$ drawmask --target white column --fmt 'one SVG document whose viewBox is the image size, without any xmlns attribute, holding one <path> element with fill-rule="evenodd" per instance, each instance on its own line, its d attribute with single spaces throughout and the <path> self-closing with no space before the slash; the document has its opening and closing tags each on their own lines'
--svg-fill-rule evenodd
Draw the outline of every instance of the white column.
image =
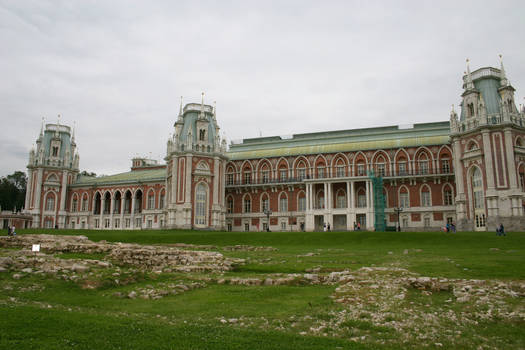
<svg viewBox="0 0 525 350">
<path fill-rule="evenodd" d="M 328 194 L 327 199 L 328 197 L 328 205 L 327 209 L 331 210 L 333 206 L 332 189 L 332 183 L 330 182 L 328 183 L 327 184 Z"/>
<path fill-rule="evenodd" d="M 31 169 L 28 169 L 28 178 L 26 188 L 26 192 L 24 208 L 26 211 L 30 208 L 30 195 L 32 191 L 32 181 L 33 173 Z"/>
<path fill-rule="evenodd" d="M 355 207 L 355 182 L 353 181 L 351 181 L 350 186 L 351 184 L 350 191 L 351 195 L 350 198 L 351 208 L 354 209 Z"/>
<path fill-rule="evenodd" d="M 347 209 L 350 209 L 351 207 L 351 194 L 350 183 L 348 180 L 346 183 L 347 205 Z"/>
<path fill-rule="evenodd" d="M 516 171 L 516 163 L 514 159 L 514 152 L 512 138 L 511 130 L 506 128 L 504 132 L 505 138 L 505 151 L 507 160 L 510 185 L 509 188 L 517 190 L 518 186 Z"/>
<path fill-rule="evenodd" d="M 311 191 L 310 188 L 310 184 L 308 183 L 306 183 L 306 211 L 309 211 L 310 209 L 310 195 Z"/>
<path fill-rule="evenodd" d="M 328 198 L 327 191 L 328 193 L 327 187 L 327 183 L 323 183 L 324 191 L 324 208 L 325 210 L 328 209 Z"/>
<path fill-rule="evenodd" d="M 131 227 L 129 228 L 134 229 L 135 223 L 135 216 L 134 218 L 135 212 L 135 200 L 136 202 L 135 194 L 132 194 L 131 205 Z"/>
</svg>

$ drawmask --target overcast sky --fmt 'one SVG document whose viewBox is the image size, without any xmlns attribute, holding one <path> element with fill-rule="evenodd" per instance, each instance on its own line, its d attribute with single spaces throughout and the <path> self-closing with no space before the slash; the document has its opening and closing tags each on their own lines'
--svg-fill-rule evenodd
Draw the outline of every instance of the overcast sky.
<svg viewBox="0 0 525 350">
<path fill-rule="evenodd" d="M 166 143 L 178 113 L 180 95 L 187 102 L 200 102 L 200 91 L 206 92 L 205 103 L 216 101 L 218 122 L 228 141 L 252 137 L 449 120 L 450 105 L 460 103 L 461 80 L 466 58 L 470 58 L 472 70 L 485 66 L 499 66 L 498 54 L 503 54 L 507 74 L 516 91 L 516 101 L 523 104 L 525 92 L 525 1 L 305 1 L 90 1 L 0 0 L 0 113 L 2 135 L 0 139 L 0 176 L 27 169 L 28 153 L 38 136 L 42 117 L 54 124 L 61 113 L 63 123 L 76 126 L 76 139 L 80 156 L 80 169 L 106 174 L 128 171 L 133 157 L 138 154 L 160 159 L 165 156 Z"/>
</svg>

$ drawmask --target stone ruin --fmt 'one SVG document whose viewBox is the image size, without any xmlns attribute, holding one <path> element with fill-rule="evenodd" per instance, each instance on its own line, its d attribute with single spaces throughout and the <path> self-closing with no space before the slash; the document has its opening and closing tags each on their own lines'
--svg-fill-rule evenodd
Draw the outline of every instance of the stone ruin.
<svg viewBox="0 0 525 350">
<path fill-rule="evenodd" d="M 156 271 L 168 270 L 174 272 L 223 272 L 231 270 L 237 265 L 245 263 L 243 259 L 227 258 L 217 252 L 208 251 L 186 250 L 175 247 L 144 245 L 124 243 L 110 243 L 105 241 L 93 242 L 84 236 L 69 236 L 37 234 L 38 235 L 21 235 L 13 237 L 0 236 L 0 248 L 22 248 L 22 250 L 0 258 L 0 268 L 5 269 L 12 265 L 24 268 L 24 264 L 29 266 L 48 264 L 55 264 L 59 269 L 61 265 L 71 264 L 66 260 L 53 257 L 46 254 L 63 253 L 81 253 L 90 254 L 103 253 L 107 254 L 105 258 L 117 265 L 124 266 L 132 266 L 140 269 Z M 84 259 L 84 266 L 91 263 L 101 265 L 111 264 L 106 261 Z M 33 244 L 40 244 L 41 253 L 36 253 L 31 251 Z M 72 265 L 67 267 L 72 269 Z"/>
</svg>

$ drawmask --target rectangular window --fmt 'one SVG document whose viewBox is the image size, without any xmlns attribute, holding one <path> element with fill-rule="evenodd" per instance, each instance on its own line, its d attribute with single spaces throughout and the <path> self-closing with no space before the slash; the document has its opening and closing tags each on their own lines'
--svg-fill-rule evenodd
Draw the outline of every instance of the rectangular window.
<svg viewBox="0 0 525 350">
<path fill-rule="evenodd" d="M 149 195 L 148 198 L 148 209 L 154 209 L 154 197 L 153 195 Z"/>
<path fill-rule="evenodd" d="M 298 211 L 305 211 L 306 209 L 306 197 L 299 197 L 298 202 Z"/>
<path fill-rule="evenodd" d="M 324 172 L 325 168 L 323 167 L 318 167 L 317 170 L 318 178 L 323 178 L 325 177 Z"/>
<path fill-rule="evenodd" d="M 226 183 L 228 185 L 233 185 L 233 174 L 227 174 Z"/>
<path fill-rule="evenodd" d="M 359 208 L 365 208 L 367 204 L 366 201 L 366 195 L 364 194 L 358 194 L 357 199 L 358 199 L 357 206 Z"/>
<path fill-rule="evenodd" d="M 86 211 L 88 210 L 87 207 L 87 198 L 83 198 L 82 203 L 82 211 Z"/>
<path fill-rule="evenodd" d="M 265 221 L 265 223 L 263 223 L 263 231 L 268 231 L 268 225 Z"/>
<path fill-rule="evenodd" d="M 284 230 L 282 231 L 286 230 L 286 223 L 287 222 L 283 221 L 281 223 L 281 230 Z"/>
<path fill-rule="evenodd" d="M 227 213 L 231 214 L 232 212 L 233 214 L 233 206 L 234 204 L 233 199 L 229 198 L 227 203 L 228 205 L 227 209 Z"/>
<path fill-rule="evenodd" d="M 336 176 L 339 177 L 344 177 L 345 175 L 345 170 L 344 166 L 337 166 L 336 171 Z"/>
<path fill-rule="evenodd" d="M 75 229 L 75 221 L 72 221 L 71 224 L 71 228 L 74 229 Z"/>
<path fill-rule="evenodd" d="M 154 221 L 150 220 L 147 220 L 147 228 L 151 229 L 152 227 L 152 222 Z"/>
<path fill-rule="evenodd" d="M 365 165 L 363 164 L 358 164 L 357 167 L 357 176 L 364 176 L 365 174 Z"/>
<path fill-rule="evenodd" d="M 142 219 L 140 218 L 136 218 L 135 228 L 141 228 Z"/>
<path fill-rule="evenodd" d="M 430 218 L 426 217 L 424 219 L 424 227 L 426 228 L 430 227 Z"/>
<path fill-rule="evenodd" d="M 95 219 L 95 220 L 94 224 L 95 228 L 99 228 L 100 225 L 99 220 L 100 219 Z"/>
<path fill-rule="evenodd" d="M 399 174 L 400 176 L 404 176 L 407 175 L 406 163 L 404 162 L 400 162 L 399 165 Z"/>
<path fill-rule="evenodd" d="M 86 224 L 85 221 L 82 221 L 81 224 L 81 228 L 84 229 L 85 229 Z"/>
<path fill-rule="evenodd" d="M 408 193 L 400 193 L 399 198 L 399 206 L 403 208 L 407 208 L 410 206 L 409 203 L 409 197 Z"/>
<path fill-rule="evenodd" d="M 453 222 L 453 218 L 452 217 L 448 217 L 446 218 L 447 224 L 451 225 Z"/>
<path fill-rule="evenodd" d="M 165 196 L 166 195 L 162 194 L 159 199 L 159 207 L 160 209 L 164 209 Z"/>
<path fill-rule="evenodd" d="M 447 174 L 445 173 L 450 173 L 450 168 L 449 159 L 443 159 L 442 162 L 442 173 Z"/>
<path fill-rule="evenodd" d="M 104 222 L 104 228 L 110 228 L 110 221 L 109 219 L 105 219 Z"/>
<path fill-rule="evenodd" d="M 244 231 L 248 232 L 249 231 L 250 231 L 249 223 L 245 223 L 244 226 Z"/>
<path fill-rule="evenodd" d="M 116 228 L 120 228 L 120 219 L 114 219 L 114 227 Z"/>
<path fill-rule="evenodd" d="M 402 220 L 402 224 L 404 228 L 407 228 L 408 226 L 408 222 L 409 222 L 408 218 L 403 218 Z"/>
<path fill-rule="evenodd" d="M 232 225 L 233 224 L 229 223 L 227 225 L 227 231 L 230 232 L 232 231 Z"/>
<path fill-rule="evenodd" d="M 130 220 L 131 219 L 127 218 L 125 220 L 125 227 L 128 228 L 130 227 Z"/>
</svg>

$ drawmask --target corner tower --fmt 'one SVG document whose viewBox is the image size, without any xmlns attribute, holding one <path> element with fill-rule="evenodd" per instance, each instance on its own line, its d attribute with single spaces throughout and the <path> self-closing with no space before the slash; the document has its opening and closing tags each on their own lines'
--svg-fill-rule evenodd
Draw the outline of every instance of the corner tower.
<svg viewBox="0 0 525 350">
<path fill-rule="evenodd" d="M 25 208 L 33 217 L 33 227 L 60 228 L 65 228 L 67 186 L 75 182 L 79 169 L 79 158 L 76 148 L 75 139 L 70 127 L 58 123 L 42 125 L 40 134 L 36 142 L 36 147 L 29 152 L 28 179 L 25 203 Z"/>
<path fill-rule="evenodd" d="M 223 229 L 225 224 L 225 208 L 224 203 L 225 191 L 224 176 L 226 160 L 226 142 L 220 139 L 219 128 L 216 118 L 216 108 L 205 104 L 203 92 L 201 103 L 197 104 L 192 103 L 182 106 L 182 97 L 178 118 L 174 125 L 174 133 L 167 143 L 167 154 L 165 159 L 167 164 L 167 177 L 166 181 L 167 197 L 167 227 L 172 228 Z"/>
<path fill-rule="evenodd" d="M 451 139 L 454 155 L 457 194 L 456 199 L 457 228 L 465 230 L 495 230 L 497 225 L 502 224 L 509 230 L 516 230 L 523 227 L 525 222 L 523 214 L 524 193 L 525 133 L 525 115 L 523 111 L 517 111 L 514 100 L 514 89 L 507 78 L 502 61 L 499 68 L 485 67 L 471 72 L 467 59 L 467 70 L 463 77 L 463 90 L 460 117 L 452 110 L 450 119 Z"/>
</svg>

